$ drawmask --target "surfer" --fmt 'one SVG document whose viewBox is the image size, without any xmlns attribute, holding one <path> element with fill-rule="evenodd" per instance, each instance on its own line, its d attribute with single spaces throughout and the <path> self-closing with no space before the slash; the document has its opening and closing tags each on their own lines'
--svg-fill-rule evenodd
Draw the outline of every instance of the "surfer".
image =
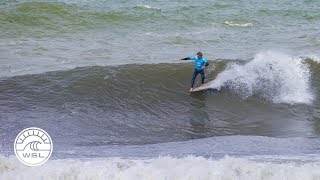
<svg viewBox="0 0 320 180">
<path fill-rule="evenodd" d="M 179 60 L 194 60 L 194 65 L 195 69 L 193 74 L 191 83 L 191 87 L 190 91 L 192 91 L 193 90 L 194 82 L 196 78 L 199 73 L 201 74 L 202 84 L 204 84 L 205 76 L 204 72 L 204 68 L 209 65 L 208 61 L 204 58 L 201 52 L 199 52 L 198 51 L 197 56 L 183 58 Z"/>
</svg>

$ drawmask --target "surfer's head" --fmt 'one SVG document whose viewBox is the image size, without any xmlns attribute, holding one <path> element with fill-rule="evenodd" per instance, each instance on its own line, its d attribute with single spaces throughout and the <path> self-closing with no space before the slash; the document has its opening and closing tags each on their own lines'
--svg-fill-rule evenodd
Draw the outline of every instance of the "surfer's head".
<svg viewBox="0 0 320 180">
<path fill-rule="evenodd" d="M 200 52 L 198 52 L 197 55 L 198 58 L 201 58 L 202 57 L 202 53 Z"/>
</svg>

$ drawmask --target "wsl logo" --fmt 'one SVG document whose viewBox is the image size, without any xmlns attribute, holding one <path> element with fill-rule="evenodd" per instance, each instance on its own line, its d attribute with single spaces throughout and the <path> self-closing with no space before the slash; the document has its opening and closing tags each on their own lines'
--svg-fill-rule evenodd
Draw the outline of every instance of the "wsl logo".
<svg viewBox="0 0 320 180">
<path fill-rule="evenodd" d="M 14 148 L 15 153 L 19 160 L 23 163 L 30 166 L 37 166 L 42 164 L 46 162 L 50 157 L 52 152 L 53 146 L 52 140 L 51 139 L 47 132 L 39 128 L 31 127 L 33 128 L 28 128 L 21 131 L 15 139 Z"/>
</svg>

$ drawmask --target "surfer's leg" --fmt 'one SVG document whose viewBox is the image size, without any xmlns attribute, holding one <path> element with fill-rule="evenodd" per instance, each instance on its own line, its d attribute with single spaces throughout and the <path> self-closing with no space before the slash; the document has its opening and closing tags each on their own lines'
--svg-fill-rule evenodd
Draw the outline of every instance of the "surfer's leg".
<svg viewBox="0 0 320 180">
<path fill-rule="evenodd" d="M 191 88 L 193 88 L 196 77 L 197 76 L 199 72 L 195 69 L 195 71 L 194 71 L 191 83 Z"/>
<path fill-rule="evenodd" d="M 204 84 L 205 77 L 204 70 L 201 70 L 200 72 L 202 80 L 202 84 Z"/>
</svg>

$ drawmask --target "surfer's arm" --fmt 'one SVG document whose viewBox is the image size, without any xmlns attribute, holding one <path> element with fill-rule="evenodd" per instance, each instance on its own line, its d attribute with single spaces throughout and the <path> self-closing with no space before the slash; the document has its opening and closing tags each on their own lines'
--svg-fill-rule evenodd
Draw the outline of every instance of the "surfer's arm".
<svg viewBox="0 0 320 180">
<path fill-rule="evenodd" d="M 203 69 L 209 65 L 209 63 L 206 59 L 205 62 L 205 63 L 203 67 L 201 68 Z"/>
<path fill-rule="evenodd" d="M 180 59 L 181 60 L 190 60 L 190 57 L 188 57 Z"/>
<path fill-rule="evenodd" d="M 192 56 L 194 57 L 187 57 L 180 60 L 196 60 L 196 57 Z"/>
</svg>

